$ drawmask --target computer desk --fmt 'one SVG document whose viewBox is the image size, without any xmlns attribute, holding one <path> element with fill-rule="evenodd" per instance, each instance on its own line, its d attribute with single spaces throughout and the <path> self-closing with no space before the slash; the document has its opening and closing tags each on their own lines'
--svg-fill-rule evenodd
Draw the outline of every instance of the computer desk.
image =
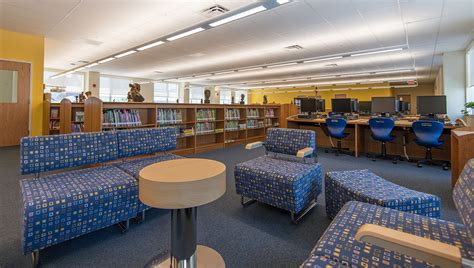
<svg viewBox="0 0 474 268">
<path fill-rule="evenodd" d="M 354 120 L 348 120 L 345 132 L 350 134 L 347 138 L 342 140 L 342 147 L 354 152 L 355 157 L 365 154 L 380 154 L 381 150 L 381 142 L 376 141 L 371 138 L 371 134 L 368 117 Z M 412 122 L 405 118 L 400 120 L 395 121 L 395 127 L 391 134 L 397 138 L 392 142 L 387 143 L 387 153 L 391 155 L 398 155 L 402 157 L 415 160 L 425 158 L 425 148 L 414 143 L 415 136 L 411 128 Z M 316 141 L 317 147 L 328 148 L 332 147 L 331 141 L 328 135 L 325 119 L 300 119 L 294 116 L 287 118 L 288 128 L 303 129 L 310 129 L 316 131 Z M 439 138 L 445 142 L 439 151 L 437 148 L 432 151 L 434 159 L 450 161 L 451 130 L 459 127 L 457 126 L 445 125 L 442 136 Z M 409 117 L 410 120 L 417 119 Z M 334 138 L 333 143 L 335 144 Z"/>
</svg>

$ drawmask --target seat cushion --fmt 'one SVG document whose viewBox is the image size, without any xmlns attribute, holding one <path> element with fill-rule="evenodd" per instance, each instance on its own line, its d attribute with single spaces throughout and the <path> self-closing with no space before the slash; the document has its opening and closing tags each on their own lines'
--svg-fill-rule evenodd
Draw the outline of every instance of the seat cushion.
<svg viewBox="0 0 474 268">
<path fill-rule="evenodd" d="M 313 256 L 323 256 L 339 264 L 357 267 L 424 267 L 431 266 L 427 263 L 377 246 L 355 240 L 354 237 L 360 226 L 367 223 L 374 224 L 453 245 L 460 248 L 462 257 L 473 260 L 472 244 L 465 227 L 463 225 L 438 219 L 392 209 L 356 201 L 351 201 L 346 204 L 337 215 L 318 242 L 311 254 Z M 302 266 L 305 267 L 318 267 L 319 259 L 310 257 Z"/>
<path fill-rule="evenodd" d="M 184 157 L 172 154 L 162 154 L 164 155 L 159 155 L 142 158 L 130 160 L 127 160 L 121 163 L 113 164 L 117 167 L 129 174 L 137 179 L 140 177 L 138 177 L 140 170 L 149 165 L 160 162 L 170 160 L 182 158 Z"/>
<path fill-rule="evenodd" d="M 120 222 L 136 216 L 138 205 L 138 185 L 135 179 L 116 167 L 108 166 L 70 171 L 37 178 L 24 179 L 20 181 L 21 194 L 20 199 L 20 204 L 23 239 L 23 249 L 25 254 L 35 250 L 41 249 Z"/>
<path fill-rule="evenodd" d="M 388 181 L 365 169 L 366 170 L 337 171 L 327 172 L 325 178 L 326 213 L 332 219 L 347 201 L 359 201 L 373 204 L 436 218 L 440 218 L 440 198 L 434 195 L 412 190 Z"/>
<path fill-rule="evenodd" d="M 304 208 L 322 192 L 322 169 L 321 165 L 310 160 L 305 162 L 278 158 L 273 156 L 262 156 L 236 165 L 235 170 L 235 180 L 237 193 L 264 203 L 278 207 L 293 212 L 299 212 Z"/>
</svg>

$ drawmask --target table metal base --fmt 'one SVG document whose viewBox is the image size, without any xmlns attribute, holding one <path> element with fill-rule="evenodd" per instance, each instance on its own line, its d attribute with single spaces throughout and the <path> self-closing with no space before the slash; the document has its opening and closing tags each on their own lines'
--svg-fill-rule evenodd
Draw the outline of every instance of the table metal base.
<svg viewBox="0 0 474 268">
<path fill-rule="evenodd" d="M 169 256 L 165 259 L 163 255 L 158 256 L 154 259 L 149 262 L 145 267 L 148 268 L 168 268 L 172 267 L 187 268 L 193 267 L 204 268 L 224 268 L 225 264 L 224 260 L 218 252 L 211 248 L 201 245 L 197 245 L 196 253 L 190 258 L 194 260 L 192 263 L 196 266 L 191 266 L 191 262 L 180 262 L 178 263 L 174 262 L 173 265 L 170 257 Z"/>
</svg>

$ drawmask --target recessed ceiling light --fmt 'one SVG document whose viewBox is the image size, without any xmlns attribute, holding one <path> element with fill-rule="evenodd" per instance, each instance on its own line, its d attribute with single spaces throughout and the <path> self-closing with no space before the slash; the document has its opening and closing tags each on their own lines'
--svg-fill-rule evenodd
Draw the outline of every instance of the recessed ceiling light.
<svg viewBox="0 0 474 268">
<path fill-rule="evenodd" d="M 250 68 L 238 70 L 240 72 L 249 71 L 263 69 L 263 67 L 253 67 L 251 68 Z"/>
<path fill-rule="evenodd" d="M 144 50 L 160 45 L 165 43 L 162 41 L 158 41 L 153 43 L 137 48 L 138 51 L 140 51 Z"/>
<path fill-rule="evenodd" d="M 98 62 L 99 63 L 104 63 L 109 62 L 115 59 L 114 57 L 110 57 L 110 58 L 105 59 Z"/>
<path fill-rule="evenodd" d="M 194 29 L 177 35 L 167 38 L 168 41 L 172 41 L 175 40 L 191 35 L 205 30 L 204 28 L 200 27 Z"/>
<path fill-rule="evenodd" d="M 350 55 L 351 57 L 355 57 L 359 56 L 375 54 L 385 53 L 399 51 L 403 50 L 403 48 L 393 48 L 395 49 L 390 49 L 375 51 L 366 52 L 358 53 Z"/>
<path fill-rule="evenodd" d="M 115 58 L 118 58 L 125 57 L 125 56 L 133 54 L 137 52 L 136 50 L 132 50 L 116 55 Z"/>
<path fill-rule="evenodd" d="M 296 62 L 292 62 L 290 63 L 286 63 L 271 65 L 267 67 L 269 68 L 273 68 L 278 67 L 289 66 L 299 64 Z"/>
<path fill-rule="evenodd" d="M 336 56 L 334 57 L 322 58 L 309 60 L 305 61 L 302 62 L 304 63 L 308 63 L 317 62 L 330 60 L 334 60 L 344 58 L 341 56 Z"/>
<path fill-rule="evenodd" d="M 89 68 L 95 66 L 96 66 L 100 63 L 93 63 L 88 65 L 84 66 L 87 68 Z"/>
<path fill-rule="evenodd" d="M 229 22 L 234 21 L 238 19 L 252 15 L 265 10 L 267 9 L 263 6 L 259 6 L 255 8 L 253 8 L 251 9 L 237 14 L 220 20 L 209 24 L 211 27 L 215 27 Z"/>
</svg>

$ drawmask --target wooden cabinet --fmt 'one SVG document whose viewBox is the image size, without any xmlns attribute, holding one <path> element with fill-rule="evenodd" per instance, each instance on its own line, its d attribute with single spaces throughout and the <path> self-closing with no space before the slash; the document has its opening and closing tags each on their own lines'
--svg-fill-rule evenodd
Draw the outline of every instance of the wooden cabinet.
<svg viewBox="0 0 474 268">
<path fill-rule="evenodd" d="M 451 159 L 452 181 L 452 187 L 454 187 L 460 174 L 463 170 L 464 166 L 469 159 L 474 158 L 474 127 L 463 127 L 451 131 Z"/>
</svg>

